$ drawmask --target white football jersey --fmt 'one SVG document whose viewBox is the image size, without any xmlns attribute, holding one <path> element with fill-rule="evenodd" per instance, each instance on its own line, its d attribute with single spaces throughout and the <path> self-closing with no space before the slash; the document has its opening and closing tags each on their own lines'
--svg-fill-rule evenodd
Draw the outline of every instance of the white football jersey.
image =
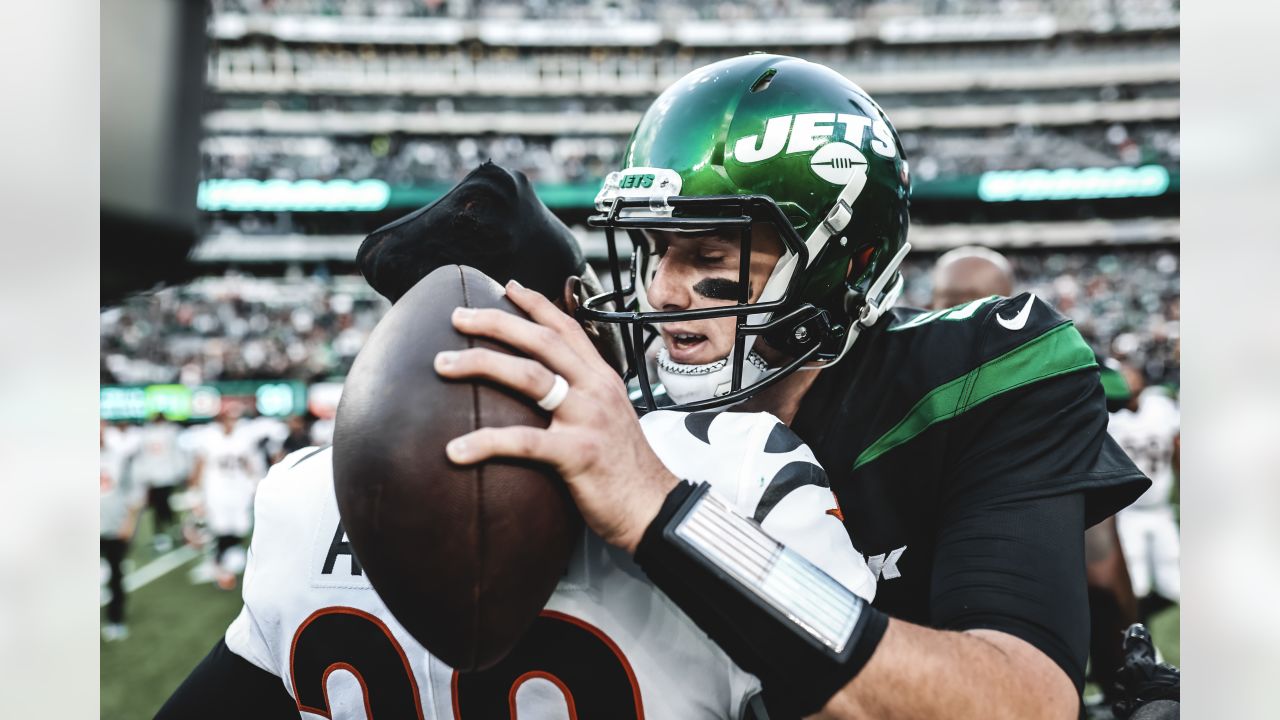
<svg viewBox="0 0 1280 720">
<path fill-rule="evenodd" d="M 1134 462 L 1153 482 L 1149 489 L 1131 506 L 1136 508 L 1161 506 L 1169 502 L 1173 484 L 1173 466 L 1174 440 L 1180 431 L 1180 413 L 1175 401 L 1158 388 L 1147 388 L 1139 397 L 1138 411 L 1134 412 L 1126 408 L 1110 415 L 1108 431 Z"/>
<path fill-rule="evenodd" d="M 186 454 L 179 445 L 179 428 L 170 422 L 148 423 L 138 429 L 139 446 L 131 467 L 137 481 L 150 486 L 172 486 L 186 479 L 189 472 L 189 463 Z"/>
<path fill-rule="evenodd" d="M 202 481 L 212 476 L 250 484 L 261 478 L 266 471 L 263 455 L 258 445 L 258 436 L 243 422 L 236 425 L 231 433 L 226 433 L 218 423 L 210 424 L 194 437 L 194 454 L 203 460 Z"/>
<path fill-rule="evenodd" d="M 257 438 L 241 424 L 236 426 L 230 434 L 224 432 L 220 425 L 214 424 L 195 437 L 194 452 L 203 462 L 199 481 L 201 496 L 210 530 L 217 535 L 246 536 L 251 528 L 253 498 L 257 483 L 266 471 L 263 455 L 257 444 Z"/>
<path fill-rule="evenodd" d="M 331 449 L 307 448 L 284 458 L 260 485 L 256 502 L 256 527 L 244 582 L 244 608 L 225 635 L 229 649 L 279 678 L 306 718 L 405 718 L 518 717 L 522 720 L 585 718 L 740 718 L 760 683 L 740 669 L 663 594 L 655 589 L 627 555 L 585 530 L 566 573 L 543 612 L 513 651 L 493 669 L 462 675 L 428 654 L 389 613 L 358 567 L 341 528 L 333 488 Z M 768 414 L 655 412 L 643 417 L 642 426 L 660 458 L 679 478 L 707 482 L 745 516 L 757 518 L 767 531 L 870 601 L 875 580 L 844 531 L 835 500 L 811 452 L 788 429 Z"/>
<path fill-rule="evenodd" d="M 108 443 L 100 449 L 100 530 L 102 537 L 117 538 L 129 515 L 131 508 L 141 505 L 143 498 L 141 489 L 133 478 L 133 474 L 126 469 L 128 458 L 122 451 Z"/>
</svg>

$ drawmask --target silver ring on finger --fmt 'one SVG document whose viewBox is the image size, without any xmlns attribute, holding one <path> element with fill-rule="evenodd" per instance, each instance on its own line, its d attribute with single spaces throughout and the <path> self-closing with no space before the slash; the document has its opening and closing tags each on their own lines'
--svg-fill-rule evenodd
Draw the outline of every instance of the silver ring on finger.
<svg viewBox="0 0 1280 720">
<path fill-rule="evenodd" d="M 549 412 L 554 412 L 564 401 L 567 396 L 569 389 L 568 383 L 562 375 L 554 374 L 553 385 L 543 398 L 537 401 L 537 405 L 541 408 Z"/>
</svg>

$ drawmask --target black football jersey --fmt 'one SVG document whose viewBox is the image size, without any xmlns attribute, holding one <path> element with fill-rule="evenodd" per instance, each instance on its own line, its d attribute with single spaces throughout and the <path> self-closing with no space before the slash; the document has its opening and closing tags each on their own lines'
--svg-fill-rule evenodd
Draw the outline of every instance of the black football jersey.
<svg viewBox="0 0 1280 720">
<path fill-rule="evenodd" d="M 1051 573 L 1063 563 L 1074 569 L 1078 547 L 1055 548 L 1059 540 L 1029 550 L 1013 548 L 1030 516 L 1012 516 L 1019 507 L 1048 508 L 1047 499 L 1083 496 L 1083 525 L 1091 525 L 1133 501 L 1150 483 L 1108 435 L 1105 401 L 1094 354 L 1070 321 L 1030 293 L 1009 298 L 989 297 L 943 311 L 895 309 L 869 330 L 839 364 L 822 372 L 803 401 L 792 428 L 810 446 L 829 477 L 850 536 L 879 580 L 874 605 L 895 618 L 942 628 L 1002 627 L 1000 617 L 1015 615 L 1028 627 L 1054 622 L 1037 616 L 1053 610 L 1036 607 L 1075 588 L 1053 589 Z M 1050 654 L 1078 681 L 1084 673 L 1079 639 L 1044 641 L 1015 631 Z M 941 595 L 947 587 L 991 585 L 987 595 Z M 1010 531 L 1010 552 L 1003 551 L 1000 534 L 1013 525 L 1023 529 Z M 1024 585 L 1002 588 L 1003 577 L 1025 579 Z M 1077 571 L 1083 600 L 1083 554 Z"/>
</svg>

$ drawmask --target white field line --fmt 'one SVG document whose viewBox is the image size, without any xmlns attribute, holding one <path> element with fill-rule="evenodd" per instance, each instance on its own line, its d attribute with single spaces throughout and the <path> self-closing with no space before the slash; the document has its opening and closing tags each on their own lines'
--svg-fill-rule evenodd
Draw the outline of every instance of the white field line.
<svg viewBox="0 0 1280 720">
<path fill-rule="evenodd" d="M 184 545 L 159 557 L 125 576 L 123 580 L 123 586 L 126 593 L 130 593 L 146 585 L 199 556 L 200 552 L 189 545 Z M 104 598 L 99 606 L 105 606 L 108 601 Z"/>
</svg>

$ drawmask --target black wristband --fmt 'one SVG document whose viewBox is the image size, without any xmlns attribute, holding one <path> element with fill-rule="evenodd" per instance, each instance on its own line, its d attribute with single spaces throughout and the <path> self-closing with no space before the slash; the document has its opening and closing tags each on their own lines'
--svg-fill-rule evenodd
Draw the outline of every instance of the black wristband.
<svg viewBox="0 0 1280 720">
<path fill-rule="evenodd" d="M 640 541 L 637 545 L 634 555 L 634 561 L 643 568 L 653 555 L 661 552 L 663 531 L 688 500 L 699 487 L 686 480 L 682 480 L 667 495 L 659 511 L 645 530 Z"/>
<path fill-rule="evenodd" d="M 696 486 L 684 481 L 670 492 L 636 548 L 635 561 L 662 590 L 744 669 L 760 676 L 768 698 L 772 688 L 781 688 L 797 715 L 816 712 L 866 664 L 887 628 L 887 617 L 800 556 L 773 540 L 755 523 L 734 512 L 704 484 Z"/>
</svg>

